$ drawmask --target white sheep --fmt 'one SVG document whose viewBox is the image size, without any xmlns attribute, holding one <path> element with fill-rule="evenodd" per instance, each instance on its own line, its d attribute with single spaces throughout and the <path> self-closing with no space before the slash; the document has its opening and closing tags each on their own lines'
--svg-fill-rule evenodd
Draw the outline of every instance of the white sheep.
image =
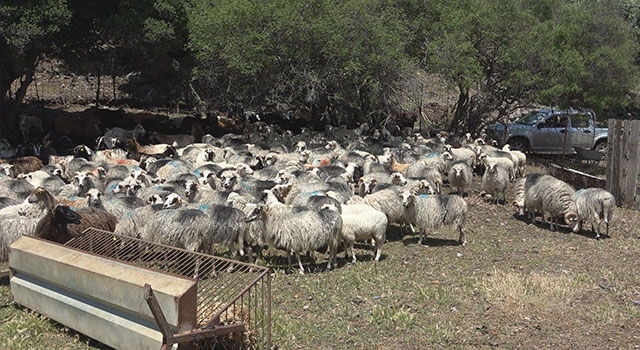
<svg viewBox="0 0 640 350">
<path fill-rule="evenodd" d="M 483 152 L 479 157 L 480 162 L 486 167 L 487 167 L 489 163 L 493 163 L 502 168 L 508 173 L 510 181 L 511 180 L 515 179 L 515 175 L 517 167 L 514 163 L 510 158 L 502 157 L 493 157 Z"/>
<path fill-rule="evenodd" d="M 312 252 L 322 247 L 329 247 L 329 258 L 327 264 L 327 269 L 331 269 L 336 263 L 336 253 L 342 227 L 342 219 L 337 209 L 331 205 L 325 205 L 319 210 L 308 210 L 295 213 L 288 206 L 264 207 L 269 209 L 263 211 L 262 219 L 265 225 L 265 236 L 270 244 L 287 252 L 289 261 L 289 268 L 291 267 L 290 258 L 290 253 L 295 254 L 300 269 L 300 273 L 305 274 L 300 258 L 300 254 L 306 252 Z"/>
<path fill-rule="evenodd" d="M 497 203 L 498 199 L 498 194 L 502 193 L 502 199 L 506 204 L 506 191 L 509 185 L 509 177 L 507 172 L 502 168 L 498 166 L 494 163 L 488 163 L 482 178 L 482 189 L 491 195 L 493 200 Z"/>
<path fill-rule="evenodd" d="M 609 225 L 613 217 L 614 210 L 616 206 L 616 201 L 614 196 L 609 192 L 601 188 L 588 188 L 576 191 L 574 196 L 578 214 L 578 218 L 572 228 L 575 233 L 579 232 L 582 227 L 582 222 L 591 223 L 591 229 L 596 235 L 596 239 L 600 238 L 602 221 L 606 227 L 606 235 L 609 236 Z M 594 225 L 597 225 L 597 231 L 596 229 Z"/>
<path fill-rule="evenodd" d="M 505 144 L 502 149 L 504 151 L 511 153 L 512 157 L 513 155 L 516 160 L 517 158 L 517 170 L 516 175 L 520 177 L 524 176 L 525 170 L 526 161 L 527 159 L 526 154 L 521 151 L 517 150 L 511 150 L 509 144 Z"/>
<path fill-rule="evenodd" d="M 386 233 L 388 225 L 388 220 L 386 215 L 382 212 L 366 204 L 350 204 L 342 206 L 342 224 L 341 237 L 342 241 L 345 246 L 345 259 L 349 251 L 352 255 L 352 262 L 356 263 L 356 256 L 354 250 L 354 243 L 357 242 L 367 241 L 373 239 L 375 242 L 375 262 L 380 260 L 382 246 L 386 238 Z"/>
<path fill-rule="evenodd" d="M 466 163 L 462 161 L 458 161 L 453 164 L 449 170 L 448 175 L 449 186 L 457 188 L 458 194 L 463 197 L 466 193 L 466 189 L 472 185 L 473 175 L 473 168 Z"/>
<path fill-rule="evenodd" d="M 421 230 L 422 234 L 420 241 L 421 243 L 425 242 L 427 235 L 427 231 L 437 229 L 446 225 L 452 225 L 459 230 L 459 234 L 458 243 L 464 246 L 467 242 L 465 234 L 464 226 L 467 214 L 467 205 L 465 201 L 461 196 L 455 195 L 418 195 L 414 192 L 407 190 L 399 194 L 405 212 L 404 216 L 408 222 L 417 227 Z"/>
<path fill-rule="evenodd" d="M 454 148 L 450 145 L 445 145 L 445 150 L 452 155 L 454 163 L 460 161 L 464 162 L 472 168 L 476 166 L 477 161 L 477 157 L 476 152 L 468 148 L 464 147 L 458 148 Z"/>
</svg>

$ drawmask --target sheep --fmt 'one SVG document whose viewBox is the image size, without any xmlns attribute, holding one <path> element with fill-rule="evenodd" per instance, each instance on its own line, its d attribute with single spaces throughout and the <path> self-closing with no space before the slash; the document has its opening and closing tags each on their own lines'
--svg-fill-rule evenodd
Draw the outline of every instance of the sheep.
<svg viewBox="0 0 640 350">
<path fill-rule="evenodd" d="M 34 156 L 26 156 L 22 157 L 16 158 L 8 162 L 10 165 L 10 173 L 9 175 L 15 178 L 20 174 L 25 174 L 30 173 L 36 171 L 40 169 L 44 166 L 43 162 L 38 158 Z"/>
<path fill-rule="evenodd" d="M 78 235 L 71 230 L 69 224 L 80 225 L 82 217 L 68 206 L 59 204 L 57 204 L 37 223 L 33 236 L 63 244 L 67 242 Z"/>
<path fill-rule="evenodd" d="M 184 160 L 178 159 L 167 158 L 163 158 L 155 162 L 149 167 L 145 170 L 150 174 L 154 174 L 158 178 L 164 179 L 168 179 L 179 174 L 189 173 L 193 171 L 193 166 L 188 162 Z"/>
<path fill-rule="evenodd" d="M 1 210 L 7 207 L 19 204 L 20 202 L 17 200 L 13 198 L 7 197 L 0 197 L 0 210 Z"/>
<path fill-rule="evenodd" d="M 452 188 L 456 187 L 459 195 L 463 197 L 466 193 L 466 189 L 472 185 L 473 175 L 473 168 L 463 161 L 458 161 L 453 164 L 449 170 L 448 174 L 448 178 L 449 184 Z"/>
<path fill-rule="evenodd" d="M 193 203 L 219 203 L 219 196 L 217 192 L 207 187 L 200 186 L 198 182 L 191 180 L 187 180 L 184 185 L 184 193 L 186 198 L 188 202 Z"/>
<path fill-rule="evenodd" d="M 575 190 L 569 184 L 550 175 L 542 175 L 532 185 L 525 189 L 525 196 L 524 205 L 529 211 L 540 210 L 543 215 L 543 221 L 546 222 L 549 217 L 550 230 L 554 231 L 557 225 L 557 217 L 561 215 L 570 227 L 574 227 L 575 223 L 578 219 L 578 215 L 575 201 L 573 197 Z"/>
<path fill-rule="evenodd" d="M 20 201 L 27 197 L 33 190 L 34 188 L 31 184 L 24 179 L 0 178 L 0 196 L 12 198 Z"/>
<path fill-rule="evenodd" d="M 404 224 L 404 211 L 402 205 L 402 201 L 398 196 L 398 190 L 392 188 L 388 188 L 362 197 L 355 196 L 350 198 L 345 204 L 367 204 L 380 211 L 386 214 L 389 221 L 387 222 L 402 225 Z"/>
<path fill-rule="evenodd" d="M 18 125 L 23 138 L 23 142 L 27 142 L 30 138 L 30 137 L 34 136 L 33 132 L 36 132 L 36 135 L 40 135 L 44 133 L 44 131 L 41 119 L 36 116 L 29 116 L 22 114 L 24 115 L 20 115 Z"/>
<path fill-rule="evenodd" d="M 160 197 L 160 203 L 156 204 L 146 205 L 126 211 L 121 217 L 120 215 L 114 232 L 121 235 L 131 237 L 140 238 L 146 224 L 150 222 L 156 212 L 163 210 L 163 202 Z"/>
<path fill-rule="evenodd" d="M 544 175 L 543 174 L 532 173 L 520 178 L 515 182 L 514 187 L 514 204 L 519 210 L 519 214 L 524 217 L 525 211 L 530 213 L 531 220 L 533 223 L 533 211 L 537 208 L 541 209 L 541 203 L 536 205 L 537 200 L 537 196 L 531 196 L 527 197 L 527 190 L 540 180 L 539 179 Z M 527 207 L 528 203 L 532 208 Z"/>
<path fill-rule="evenodd" d="M 141 230 L 140 237 L 145 240 L 158 243 L 186 249 L 193 252 L 199 252 L 211 254 L 213 250 L 213 246 L 210 233 L 214 230 L 214 223 L 206 213 L 196 209 L 187 208 L 183 209 L 173 209 L 154 211 L 148 218 L 148 223 Z"/>
<path fill-rule="evenodd" d="M 86 229 L 91 227 L 102 230 L 112 232 L 114 231 L 118 220 L 114 215 L 105 210 L 93 207 L 84 207 L 76 209 L 76 211 L 81 217 L 80 223 L 71 225 L 69 227 L 69 232 L 74 236 L 79 236 Z M 53 210 L 56 206 L 60 205 L 60 201 L 56 198 L 48 191 L 44 187 L 39 187 L 34 189 L 27 199 L 30 203 L 43 202 L 48 211 L 48 215 L 53 215 Z"/>
<path fill-rule="evenodd" d="M 306 204 L 301 204 L 299 203 L 291 208 L 295 212 L 311 209 L 319 210 L 323 205 L 330 204 L 334 205 L 337 209 L 339 213 L 342 213 L 342 205 L 337 194 L 332 191 L 327 191 L 325 195 L 320 195 L 322 194 L 306 197 L 307 201 Z"/>
<path fill-rule="evenodd" d="M 107 148 L 111 149 L 116 147 L 118 142 L 124 143 L 131 139 L 140 137 L 145 135 L 146 131 L 142 125 L 138 124 L 131 130 L 126 130 L 119 127 L 115 127 L 111 129 L 107 128 L 103 136 L 104 142 Z"/>
<path fill-rule="evenodd" d="M 601 232 L 601 225 L 604 220 L 606 228 L 606 234 L 609 238 L 609 225 L 613 217 L 616 201 L 614 196 L 609 192 L 601 188 L 589 188 L 576 191 L 574 195 L 576 207 L 577 207 L 578 218 L 572 228 L 574 233 L 579 233 L 582 227 L 582 222 L 591 223 L 591 231 L 596 234 L 595 238 L 599 240 Z M 594 225 L 597 225 L 597 231 L 596 229 Z"/>
<path fill-rule="evenodd" d="M 331 269 L 336 263 L 336 251 L 339 243 L 342 226 L 342 218 L 333 205 L 325 205 L 319 210 L 308 210 L 296 213 L 286 206 L 268 207 L 263 207 L 261 218 L 264 222 L 265 228 L 265 236 L 269 243 L 276 247 L 284 250 L 288 253 L 289 269 L 291 268 L 290 253 L 295 254 L 300 269 L 300 273 L 305 274 L 299 255 L 304 252 L 312 252 L 324 246 L 329 248 L 329 256 L 326 269 Z"/>
<path fill-rule="evenodd" d="M 260 252 L 265 244 L 265 236 L 264 238 L 265 231 L 264 220 L 253 220 L 248 223 L 248 227 L 246 231 L 241 243 L 239 239 L 240 256 L 244 256 L 244 252 L 245 248 L 250 263 L 254 263 L 253 247 L 258 247 L 259 251 Z M 262 204 L 251 203 L 246 197 L 242 196 L 236 192 L 232 192 L 228 194 L 227 205 L 234 208 L 242 210 L 247 216 L 249 216 L 256 212 L 256 209 L 264 210 L 259 206 Z M 242 246 L 246 244 L 243 250 Z"/>
<path fill-rule="evenodd" d="M 473 169 L 476 165 L 476 161 L 477 157 L 476 153 L 472 150 L 467 148 L 454 148 L 450 145 L 445 145 L 445 150 L 453 156 L 453 161 L 456 162 L 460 161 L 464 162 Z"/>
<path fill-rule="evenodd" d="M 494 163 L 489 163 L 485 170 L 483 175 L 481 184 L 484 191 L 490 194 L 492 199 L 497 203 L 498 201 L 498 194 L 502 192 L 503 203 L 506 203 L 506 191 L 510 182 L 508 174 L 504 169 L 498 166 Z"/>
<path fill-rule="evenodd" d="M 184 134 L 171 135 L 165 134 L 160 133 L 156 131 L 152 131 L 149 136 L 149 141 L 156 143 L 165 144 L 171 145 L 175 147 L 185 147 L 189 145 L 194 143 L 195 139 L 192 135 Z"/>
<path fill-rule="evenodd" d="M 124 196 L 124 197 L 108 195 L 104 195 L 97 189 L 90 189 L 85 195 L 87 203 L 87 206 L 94 207 L 105 210 L 118 218 L 122 217 L 126 213 L 131 210 L 145 205 L 145 201 L 140 198 L 135 196 Z"/>
<path fill-rule="evenodd" d="M 388 218 L 384 213 L 366 204 L 349 204 L 343 206 L 341 215 L 342 221 L 341 239 L 345 247 L 345 259 L 349 251 L 352 253 L 352 262 L 356 263 L 356 256 L 354 250 L 354 243 L 373 239 L 375 242 L 375 262 L 380 260 L 382 246 L 386 238 L 386 233 L 388 226 Z"/>
<path fill-rule="evenodd" d="M 488 163 L 493 163 L 502 168 L 508 173 L 510 181 L 511 180 L 515 179 L 515 175 L 517 167 L 511 159 L 506 157 L 492 157 L 485 153 L 482 153 L 479 157 L 482 164 L 486 167 Z"/>
<path fill-rule="evenodd" d="M 542 198 L 542 208 L 545 221 L 548 214 L 550 225 L 550 230 L 554 231 L 557 226 L 557 216 L 563 216 L 565 223 L 571 227 L 574 227 L 578 217 L 577 209 L 573 195 L 575 191 L 572 186 L 561 180 L 556 179 L 552 183 L 546 186 L 540 186 L 544 190 Z"/>
<path fill-rule="evenodd" d="M 230 206 L 222 205 L 212 205 L 204 210 L 214 224 L 214 229 L 209 232 L 212 242 L 220 244 L 227 247 L 232 257 L 236 255 L 236 249 L 233 244 L 236 243 L 242 257 L 244 254 L 244 239 L 248 236 L 249 222 L 259 219 L 263 211 L 262 207 L 254 206 L 251 212 L 246 213 L 239 209 Z"/>
<path fill-rule="evenodd" d="M 27 217 L 19 215 L 4 215 L 0 214 L 0 222 L 2 223 L 0 226 L 0 262 L 6 262 L 9 257 L 9 246 L 17 239 L 24 235 L 33 235 L 33 233 L 44 212 L 43 212 L 37 217 Z"/>
<path fill-rule="evenodd" d="M 526 159 L 527 159 L 526 154 L 518 150 L 511 150 L 509 144 L 505 144 L 502 149 L 504 151 L 509 152 L 512 156 L 518 160 L 517 165 L 517 170 L 516 175 L 520 177 L 524 176 L 525 171 Z"/>
<path fill-rule="evenodd" d="M 95 175 L 91 172 L 77 172 L 74 176 L 73 181 L 78 187 L 78 192 L 80 196 L 84 196 L 89 189 L 94 188 L 98 188 L 100 183 L 101 183 Z"/>
<path fill-rule="evenodd" d="M 432 230 L 437 229 L 445 225 L 452 225 L 459 230 L 459 236 L 458 240 L 459 244 L 463 246 L 467 244 L 464 227 L 467 214 L 467 205 L 465 201 L 461 196 L 455 195 L 418 195 L 414 192 L 406 190 L 398 195 L 402 200 L 402 205 L 404 209 L 404 216 L 409 223 L 418 227 L 422 232 L 420 243 L 425 242 L 427 237 L 427 230 Z"/>
<path fill-rule="evenodd" d="M 130 157 L 136 159 L 136 160 L 141 159 L 143 155 L 150 156 L 164 157 L 177 156 L 177 151 L 173 146 L 166 144 L 159 144 L 142 146 L 138 142 L 136 138 L 129 140 L 126 144 L 126 149 L 129 153 Z"/>
<path fill-rule="evenodd" d="M 403 174 L 404 175 L 411 164 L 407 163 L 400 163 L 396 160 L 395 156 L 391 155 L 389 159 L 389 171 L 394 172 L 399 172 Z"/>
</svg>

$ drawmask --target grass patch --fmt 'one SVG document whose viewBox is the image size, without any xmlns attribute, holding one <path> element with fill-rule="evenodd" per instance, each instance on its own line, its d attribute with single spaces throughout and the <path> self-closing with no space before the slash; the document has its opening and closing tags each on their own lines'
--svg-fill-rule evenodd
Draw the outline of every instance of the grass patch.
<svg viewBox="0 0 640 350">
<path fill-rule="evenodd" d="M 578 281 L 567 274 L 561 275 L 551 275 L 537 272 L 521 273 L 496 270 L 491 275 L 487 277 L 482 281 L 481 286 L 489 301 L 496 305 L 502 305 L 507 309 L 517 309 L 534 308 L 551 310 L 564 307 L 574 297 L 577 290 L 580 290 Z"/>
</svg>

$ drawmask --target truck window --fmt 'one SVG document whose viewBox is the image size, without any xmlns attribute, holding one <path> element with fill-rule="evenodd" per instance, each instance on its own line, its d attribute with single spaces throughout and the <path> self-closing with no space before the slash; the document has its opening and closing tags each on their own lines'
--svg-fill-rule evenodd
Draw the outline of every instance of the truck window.
<svg viewBox="0 0 640 350">
<path fill-rule="evenodd" d="M 575 114 L 571 116 L 572 123 L 572 127 L 582 128 L 589 127 L 591 118 L 589 114 Z"/>
<path fill-rule="evenodd" d="M 546 120 L 540 124 L 540 128 L 561 128 L 566 126 L 567 125 L 567 121 L 568 119 L 566 115 L 552 115 Z"/>
</svg>

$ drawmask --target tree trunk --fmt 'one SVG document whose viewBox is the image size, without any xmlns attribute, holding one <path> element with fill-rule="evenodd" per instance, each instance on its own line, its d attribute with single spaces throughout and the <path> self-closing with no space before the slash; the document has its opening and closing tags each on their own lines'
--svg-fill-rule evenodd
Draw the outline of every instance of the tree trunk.
<svg viewBox="0 0 640 350">
<path fill-rule="evenodd" d="M 452 132 L 456 134 L 460 131 L 465 119 L 468 115 L 469 111 L 469 89 L 462 86 L 458 85 L 459 90 L 459 94 L 457 102 L 455 108 L 454 117 L 450 124 L 449 129 Z"/>
<path fill-rule="evenodd" d="M 16 132 L 17 128 L 16 118 L 21 104 L 25 97 L 29 86 L 33 81 L 36 66 L 38 61 L 36 56 L 32 58 L 27 56 L 25 60 L 25 64 L 20 81 L 20 85 L 16 91 L 13 100 L 5 95 L 10 87 L 13 80 L 7 82 L 3 81 L 11 78 L 4 72 L 2 72 L 3 78 L 0 83 L 4 84 L 0 87 L 7 89 L 1 93 L 3 93 L 2 98 L 0 101 L 0 112 L 3 112 L 0 116 L 0 129 L 2 136 L 12 140 L 14 142 L 19 140 L 14 136 L 20 134 Z"/>
</svg>

